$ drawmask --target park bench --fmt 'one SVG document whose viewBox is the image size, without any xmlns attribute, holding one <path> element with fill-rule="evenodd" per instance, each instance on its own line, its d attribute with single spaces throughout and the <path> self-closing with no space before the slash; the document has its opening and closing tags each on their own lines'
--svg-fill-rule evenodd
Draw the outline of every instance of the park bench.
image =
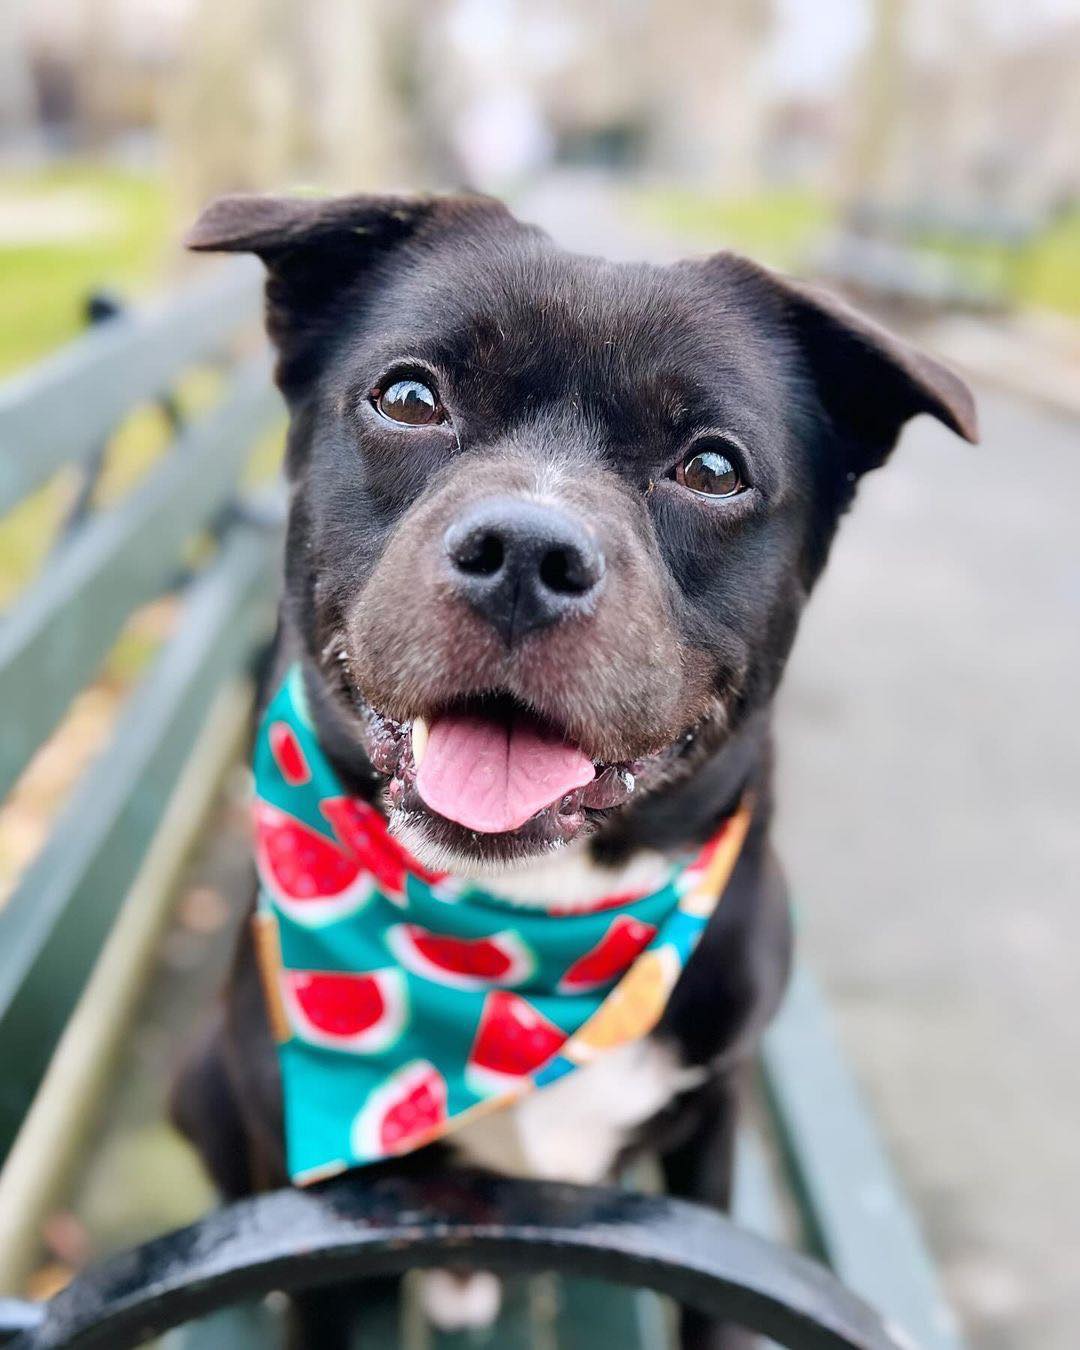
<svg viewBox="0 0 1080 1350">
<path fill-rule="evenodd" d="M 847 290 L 866 303 L 915 314 L 945 309 L 997 314 L 1015 306 L 1038 223 L 1031 219 L 991 210 L 964 211 L 929 202 L 899 208 L 868 200 L 855 204 L 839 227 L 828 234 L 808 263 L 809 271 Z"/>
<path fill-rule="evenodd" d="M 62 472 L 74 480 L 52 549 L 0 620 L 0 790 L 6 793 L 100 667 L 130 617 L 158 596 L 171 597 L 169 632 L 119 709 L 107 742 L 81 775 L 43 845 L 0 910 L 0 1344 L 20 1350 L 122 1350 L 162 1334 L 171 1350 L 281 1345 L 280 1292 L 470 1260 L 507 1276 L 506 1310 L 491 1335 L 434 1337 L 418 1320 L 410 1276 L 401 1297 L 374 1296 L 364 1305 L 365 1344 L 447 1350 L 454 1345 L 659 1347 L 671 1342 L 668 1297 L 747 1324 L 781 1344 L 823 1350 L 958 1350 L 959 1342 L 918 1230 L 831 1033 L 813 978 L 800 970 L 762 1052 L 750 1122 L 739 1141 L 733 1219 L 632 1186 L 593 1188 L 503 1180 L 477 1174 L 369 1179 L 361 1172 L 309 1190 L 255 1197 L 89 1268 L 44 1304 L 21 1297 L 44 1215 L 58 1196 L 105 1085 L 188 852 L 225 771 L 241 752 L 251 701 L 251 674 L 272 630 L 281 538 L 276 496 L 251 496 L 244 471 L 262 437 L 282 420 L 263 349 L 251 336 L 261 301 L 258 277 L 243 265 L 215 272 L 170 305 L 127 313 L 101 298 L 90 331 L 38 367 L 0 388 L 0 514 L 17 509 Z M 119 502 L 99 500 L 116 431 L 136 407 L 157 405 L 169 444 Z M 184 396 L 193 368 L 210 369 L 214 400 L 194 416 Z"/>
</svg>

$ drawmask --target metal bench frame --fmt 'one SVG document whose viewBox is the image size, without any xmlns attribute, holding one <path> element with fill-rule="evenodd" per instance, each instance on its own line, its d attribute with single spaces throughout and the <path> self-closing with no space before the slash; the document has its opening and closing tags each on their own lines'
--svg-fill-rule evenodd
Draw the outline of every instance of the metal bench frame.
<svg viewBox="0 0 1080 1350">
<path fill-rule="evenodd" d="M 910 1343 L 888 1329 L 882 1318 L 815 1262 L 758 1238 L 704 1207 L 618 1189 L 516 1181 L 463 1171 L 444 1178 L 345 1178 L 310 1192 L 282 1191 L 229 1206 L 189 1228 L 145 1244 L 80 1276 L 35 1316 L 24 1308 L 23 1321 L 34 1323 L 13 1340 L 11 1350 L 126 1350 L 150 1337 L 225 1305 L 277 1290 L 292 1292 L 460 1261 L 498 1272 L 551 1271 L 649 1288 L 713 1316 L 725 1317 L 801 1350 L 910 1350 Z"/>
</svg>

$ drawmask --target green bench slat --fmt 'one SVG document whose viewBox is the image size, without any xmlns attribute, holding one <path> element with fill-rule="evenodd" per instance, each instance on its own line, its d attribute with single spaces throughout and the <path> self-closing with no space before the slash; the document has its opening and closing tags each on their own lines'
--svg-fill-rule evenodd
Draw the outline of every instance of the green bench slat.
<svg viewBox="0 0 1080 1350">
<path fill-rule="evenodd" d="M 109 746 L 84 775 L 40 854 L 0 913 L 0 1137 L 0 1160 L 4 1156 L 34 1093 L 61 1032 L 141 860 L 196 736 L 210 698 L 222 679 L 246 664 L 256 643 L 271 631 L 277 575 L 277 540 L 271 532 L 241 526 L 232 531 L 219 556 L 192 586 L 179 628 L 125 706 Z"/>
<path fill-rule="evenodd" d="M 559 1304 L 553 1344 L 560 1350 L 593 1350 L 605 1343 L 619 1349 L 663 1350 L 672 1343 L 671 1327 L 663 1300 L 650 1291 L 629 1289 L 592 1280 L 569 1280 L 556 1283 Z M 539 1343 L 536 1350 L 543 1350 Z"/>
<path fill-rule="evenodd" d="M 779 1017 L 766 1035 L 762 1057 L 766 1084 L 777 1124 L 811 1232 L 824 1258 L 844 1283 L 867 1300 L 923 1350 L 959 1350 L 961 1341 L 912 1210 L 905 1198 L 830 1027 L 823 999 L 813 979 L 805 970 L 797 970 Z"/>
<path fill-rule="evenodd" d="M 286 1327 L 283 1319 L 263 1303 L 239 1305 L 225 1309 L 166 1334 L 159 1342 L 159 1350 L 286 1350 Z M 391 1347 L 395 1342 L 391 1340 L 385 1343 Z"/>
<path fill-rule="evenodd" d="M 763 1141 L 751 1125 L 740 1129 L 736 1141 L 733 1190 L 731 1209 L 733 1219 L 742 1227 L 774 1242 L 783 1242 L 788 1239 L 787 1227 L 775 1184 L 771 1175 Z"/>
<path fill-rule="evenodd" d="M 367 1307 L 359 1318 L 356 1346 L 401 1350 L 592 1350 L 603 1341 L 624 1350 L 664 1350 L 671 1340 L 669 1322 L 661 1299 L 649 1291 L 629 1289 L 595 1280 L 563 1280 L 551 1275 L 504 1276 L 502 1305 L 498 1319 L 491 1328 L 440 1333 L 428 1324 L 420 1307 L 415 1276 L 405 1282 L 400 1305 L 388 1297 Z"/>
<path fill-rule="evenodd" d="M 736 1141 L 731 1216 L 742 1227 L 772 1242 L 792 1245 L 790 1225 L 786 1220 L 776 1182 L 771 1174 L 764 1141 L 753 1125 L 747 1124 L 740 1129 Z M 754 1350 L 784 1350 L 777 1342 L 761 1337 L 755 1344 Z"/>
<path fill-rule="evenodd" d="M 243 368 L 224 402 L 180 434 L 166 458 L 115 509 L 92 515 L 0 623 L 0 706 L 20 712 L 0 721 L 0 795 L 6 792 L 77 693 L 94 674 L 132 609 L 159 594 L 175 573 L 184 543 L 215 514 L 231 495 L 256 438 L 280 414 L 280 401 L 268 378 L 268 363 L 261 357 Z"/>
<path fill-rule="evenodd" d="M 66 464 L 89 456 L 110 434 L 132 408 L 165 392 L 185 367 L 220 350 L 232 334 L 253 323 L 261 307 L 260 269 L 242 261 L 216 269 L 214 275 L 164 304 L 131 311 L 94 328 L 26 372 L 0 385 L 0 515 L 4 514 Z"/>
</svg>

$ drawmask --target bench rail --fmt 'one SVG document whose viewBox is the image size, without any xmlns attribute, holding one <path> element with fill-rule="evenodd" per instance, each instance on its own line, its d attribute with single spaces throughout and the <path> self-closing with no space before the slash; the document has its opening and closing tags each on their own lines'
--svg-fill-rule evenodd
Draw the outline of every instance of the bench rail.
<svg viewBox="0 0 1080 1350">
<path fill-rule="evenodd" d="M 713 1210 L 675 1200 L 617 1189 L 511 1180 L 481 1173 L 455 1172 L 452 1177 L 383 1177 L 373 1182 L 352 1175 L 307 1192 L 282 1191 L 235 1204 L 188 1228 L 152 1241 L 86 1272 L 43 1307 L 39 1321 L 16 1336 L 10 1350 L 125 1350 L 197 1316 L 277 1289 L 291 1292 L 458 1261 L 503 1273 L 547 1270 L 646 1287 L 714 1316 L 724 1317 L 799 1350 L 910 1350 L 910 1343 L 891 1332 L 879 1315 L 815 1262 L 743 1231 Z"/>
</svg>

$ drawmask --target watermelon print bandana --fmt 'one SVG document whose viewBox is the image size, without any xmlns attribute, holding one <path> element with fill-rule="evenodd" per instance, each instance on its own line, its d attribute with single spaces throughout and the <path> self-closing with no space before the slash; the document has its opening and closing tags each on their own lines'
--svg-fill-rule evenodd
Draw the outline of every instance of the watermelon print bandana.
<svg viewBox="0 0 1080 1350">
<path fill-rule="evenodd" d="M 267 709 L 255 746 L 255 822 L 260 890 L 255 930 L 269 1014 L 283 1078 L 288 1169 L 299 1185 L 423 1146 L 477 1116 L 551 1083 L 610 1048 L 644 1036 L 654 1027 L 731 874 L 750 820 L 745 804 L 701 851 L 673 860 L 667 883 L 655 891 L 611 896 L 584 909 L 526 908 L 464 881 L 425 870 L 390 836 L 383 816 L 365 801 L 347 795 L 319 744 L 307 711 L 300 669 L 294 667 Z"/>
</svg>

